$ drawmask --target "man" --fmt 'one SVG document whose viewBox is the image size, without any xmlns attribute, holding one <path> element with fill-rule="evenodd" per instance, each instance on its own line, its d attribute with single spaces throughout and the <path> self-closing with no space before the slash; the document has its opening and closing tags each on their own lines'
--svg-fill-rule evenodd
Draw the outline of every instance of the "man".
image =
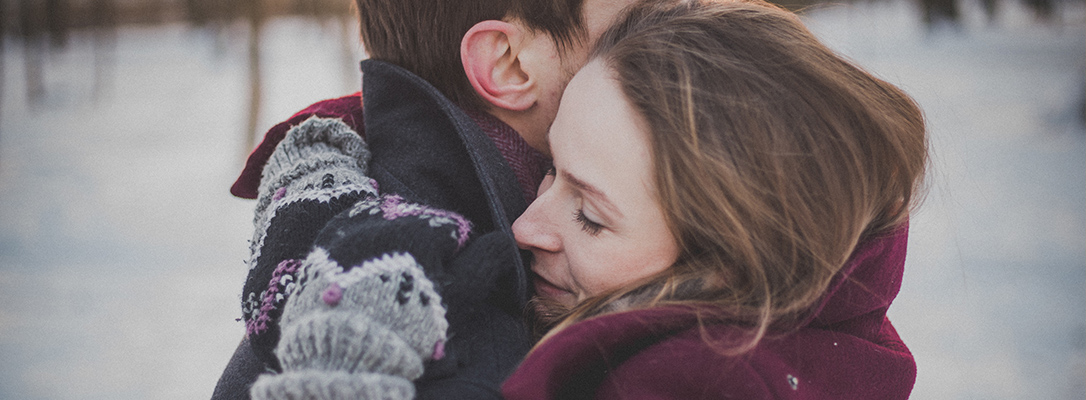
<svg viewBox="0 0 1086 400">
<path fill-rule="evenodd" d="M 369 172 L 384 193 L 400 194 L 409 200 L 459 213 L 473 222 L 472 238 L 499 231 L 511 242 L 510 225 L 533 198 L 548 161 L 547 133 L 565 85 L 584 62 L 590 46 L 632 0 L 505 1 L 499 0 L 384 1 L 358 0 L 363 43 L 372 60 L 363 63 L 363 91 L 351 96 L 317 103 L 271 129 L 251 157 L 231 192 L 240 197 L 257 199 L 257 232 L 243 302 L 248 332 L 217 385 L 213 398 L 245 398 L 256 376 L 277 366 L 268 349 L 274 347 L 279 335 L 274 322 L 282 312 L 284 297 L 273 295 L 290 292 L 282 267 L 286 261 L 305 258 L 325 223 L 359 199 L 362 191 L 346 190 L 351 173 L 326 174 L 308 187 L 320 192 L 279 211 L 271 204 L 290 184 L 281 184 L 278 190 L 261 190 L 261 175 L 268 175 L 276 148 L 291 129 L 313 116 L 340 119 L 351 129 L 364 137 L 372 155 L 368 162 Z M 484 305 L 448 303 L 450 358 L 444 363 L 428 364 L 426 374 L 417 382 L 419 398 L 499 398 L 497 387 L 522 358 L 529 345 L 519 314 L 528 295 L 522 262 L 513 254 L 504 264 L 511 270 L 489 274 L 498 276 Z M 294 210 L 304 210 L 291 223 L 282 222 Z M 345 160 L 343 154 L 333 154 L 332 160 Z"/>
</svg>

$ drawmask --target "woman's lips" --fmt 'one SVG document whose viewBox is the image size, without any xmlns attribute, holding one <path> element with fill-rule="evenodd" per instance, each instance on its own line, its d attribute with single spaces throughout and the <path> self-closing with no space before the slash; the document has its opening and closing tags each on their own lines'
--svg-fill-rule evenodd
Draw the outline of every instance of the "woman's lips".
<svg viewBox="0 0 1086 400">
<path fill-rule="evenodd" d="M 573 296 L 572 292 L 560 288 L 538 275 L 533 273 L 533 282 L 537 295 L 552 298 L 558 298 L 566 296 Z"/>
</svg>

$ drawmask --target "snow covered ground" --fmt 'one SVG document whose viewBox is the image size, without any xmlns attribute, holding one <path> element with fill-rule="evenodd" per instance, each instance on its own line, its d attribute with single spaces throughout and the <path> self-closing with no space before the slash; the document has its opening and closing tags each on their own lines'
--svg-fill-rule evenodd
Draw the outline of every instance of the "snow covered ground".
<svg viewBox="0 0 1086 400">
<path fill-rule="evenodd" d="M 0 100 L 0 361 L 0 399 L 206 399 L 242 334 L 238 298 L 243 278 L 252 202 L 231 198 L 227 191 L 248 150 L 244 134 L 249 90 L 242 25 L 216 35 L 179 25 L 123 28 L 119 33 L 104 92 L 95 92 L 91 38 L 77 36 L 67 48 L 46 55 L 42 69 L 46 91 L 41 103 L 27 104 L 24 55 L 17 42 L 4 43 Z M 929 119 L 933 157 L 929 197 L 913 220 L 909 258 L 903 289 L 890 313 L 896 327 L 916 355 L 919 372 L 913 399 L 1082 399 L 1086 394 L 1086 133 L 1080 120 L 1086 88 L 1086 15 L 1081 4 L 1067 6 L 1055 25 L 1031 24 L 1025 11 L 1007 2 L 995 23 L 985 24 L 970 3 L 962 27 L 925 29 L 910 2 L 820 6 L 807 13 L 806 22 L 830 45 L 916 97 Z M 344 59 L 341 30 L 286 18 L 268 23 L 263 40 L 264 90 L 261 130 L 316 100 L 353 92 L 358 76 Z"/>
</svg>

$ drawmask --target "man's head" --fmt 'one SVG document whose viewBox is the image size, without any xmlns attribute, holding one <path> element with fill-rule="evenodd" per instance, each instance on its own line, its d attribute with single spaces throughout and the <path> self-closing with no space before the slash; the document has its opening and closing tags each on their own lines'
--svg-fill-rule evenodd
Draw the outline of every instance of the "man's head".
<svg viewBox="0 0 1086 400">
<path fill-rule="evenodd" d="M 546 144 L 546 132 L 555 114 L 562 91 L 569 80 L 585 61 L 589 47 L 631 0 L 355 0 L 359 10 L 362 40 L 369 57 L 394 63 L 424 78 L 454 102 L 465 108 L 489 112 L 516 129 L 532 147 L 549 154 Z"/>
</svg>

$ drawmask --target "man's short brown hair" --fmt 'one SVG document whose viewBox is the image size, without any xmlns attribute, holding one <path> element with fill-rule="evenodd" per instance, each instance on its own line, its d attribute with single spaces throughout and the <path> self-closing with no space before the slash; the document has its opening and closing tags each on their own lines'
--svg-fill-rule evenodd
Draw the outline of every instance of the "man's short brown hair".
<svg viewBox="0 0 1086 400">
<path fill-rule="evenodd" d="M 582 9 L 584 0 L 357 0 L 362 42 L 369 57 L 396 64 L 416 74 L 433 85 L 455 103 L 468 109 L 483 109 L 486 105 L 475 93 L 463 70 L 460 55 L 460 45 L 463 35 L 476 23 L 487 20 L 501 20 L 507 17 L 523 21 L 529 28 L 550 34 L 560 51 L 582 39 L 585 30 Z"/>
</svg>

